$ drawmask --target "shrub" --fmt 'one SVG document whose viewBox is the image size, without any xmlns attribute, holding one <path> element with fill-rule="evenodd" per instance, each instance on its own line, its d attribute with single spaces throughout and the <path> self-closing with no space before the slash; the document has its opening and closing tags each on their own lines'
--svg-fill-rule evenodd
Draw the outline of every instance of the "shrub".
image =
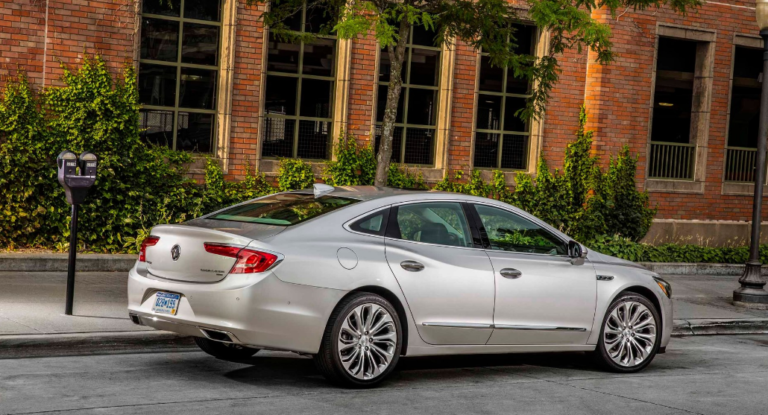
<svg viewBox="0 0 768 415">
<path fill-rule="evenodd" d="M 279 174 L 278 179 L 278 187 L 280 191 L 286 191 L 304 189 L 312 187 L 315 182 L 315 177 L 310 164 L 300 159 L 292 159 L 286 158 L 280 160 Z"/>
<path fill-rule="evenodd" d="M 648 244 L 634 242 L 628 238 L 623 238 L 619 236 L 598 236 L 587 244 L 588 248 L 601 253 L 632 261 L 643 262 L 672 262 L 703 263 L 720 263 L 743 264 L 748 260 L 749 250 L 748 246 L 726 247 L 713 247 L 685 244 L 665 244 L 656 246 Z M 768 245 L 760 245 L 760 258 L 762 263 L 768 260 Z"/>
</svg>

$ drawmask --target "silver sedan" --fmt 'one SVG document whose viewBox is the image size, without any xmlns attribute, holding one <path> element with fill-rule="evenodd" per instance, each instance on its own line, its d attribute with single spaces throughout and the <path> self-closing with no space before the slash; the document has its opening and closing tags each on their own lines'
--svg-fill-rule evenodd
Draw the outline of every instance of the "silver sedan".
<svg viewBox="0 0 768 415">
<path fill-rule="evenodd" d="M 642 369 L 667 347 L 672 327 L 671 287 L 654 273 L 627 261 L 593 252 L 524 211 L 495 200 L 452 193 L 404 191 L 386 188 L 316 186 L 312 189 L 276 194 L 245 202 L 181 224 L 155 226 L 144 242 L 128 283 L 129 313 L 134 323 L 193 336 L 202 350 L 218 358 L 237 361 L 249 358 L 260 349 L 283 350 L 312 355 L 322 375 L 340 385 L 362 387 L 375 385 L 392 372 L 401 356 L 580 351 L 591 353 L 599 365 L 616 372 L 634 372 Z"/>
</svg>

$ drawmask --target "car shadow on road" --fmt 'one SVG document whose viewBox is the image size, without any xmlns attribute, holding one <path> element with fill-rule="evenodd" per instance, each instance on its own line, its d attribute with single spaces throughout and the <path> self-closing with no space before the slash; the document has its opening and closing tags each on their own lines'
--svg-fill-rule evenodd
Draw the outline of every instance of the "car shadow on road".
<svg viewBox="0 0 768 415">
<path fill-rule="evenodd" d="M 506 354 L 454 356 L 407 357 L 401 359 L 395 371 L 391 377 L 391 381 L 404 380 L 416 381 L 424 375 L 418 371 L 431 374 L 424 379 L 437 376 L 442 380 L 468 380 L 484 376 L 483 371 L 465 369 L 506 369 L 512 375 L 517 367 L 522 373 L 531 367 L 559 369 L 592 372 L 598 372 L 584 353 L 537 353 L 535 354 Z M 283 356 L 257 356 L 240 362 L 250 366 L 228 372 L 223 376 L 231 380 L 253 385 L 276 387 L 284 386 L 297 387 L 331 387 L 317 371 L 311 358 L 287 354 Z"/>
</svg>

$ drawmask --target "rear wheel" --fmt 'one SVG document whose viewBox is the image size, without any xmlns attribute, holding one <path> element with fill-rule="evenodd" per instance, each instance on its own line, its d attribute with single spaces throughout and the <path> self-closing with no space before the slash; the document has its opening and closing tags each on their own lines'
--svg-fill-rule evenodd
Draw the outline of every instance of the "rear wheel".
<svg viewBox="0 0 768 415">
<path fill-rule="evenodd" d="M 240 345 L 217 342 L 201 337 L 194 337 L 195 342 L 201 350 L 210 355 L 222 360 L 233 361 L 241 361 L 249 358 L 259 351 L 258 349 L 246 347 Z"/>
<path fill-rule="evenodd" d="M 402 337 L 399 317 L 393 306 L 385 299 L 377 295 L 368 293 L 358 293 L 344 300 L 332 314 L 325 332 L 320 350 L 314 358 L 318 369 L 329 381 L 348 387 L 371 387 L 382 381 L 394 368 L 397 364 L 402 346 Z"/>
<path fill-rule="evenodd" d="M 597 347 L 593 355 L 598 364 L 608 370 L 616 372 L 630 373 L 642 370 L 652 361 L 658 351 L 661 335 L 661 319 L 654 305 L 644 296 L 634 293 L 625 293 L 616 298 L 608 309 L 604 319 Z"/>
</svg>

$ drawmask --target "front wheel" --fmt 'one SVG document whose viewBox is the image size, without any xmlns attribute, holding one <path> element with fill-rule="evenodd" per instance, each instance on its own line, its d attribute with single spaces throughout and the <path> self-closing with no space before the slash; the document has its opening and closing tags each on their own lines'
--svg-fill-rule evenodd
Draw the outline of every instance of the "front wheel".
<svg viewBox="0 0 768 415">
<path fill-rule="evenodd" d="M 210 355 L 222 360 L 233 361 L 235 362 L 247 359 L 251 357 L 259 351 L 259 349 L 245 347 L 235 344 L 223 343 L 210 340 L 206 338 L 198 337 L 194 337 L 195 342 L 201 350 Z"/>
<path fill-rule="evenodd" d="M 661 335 L 661 320 L 655 306 L 644 296 L 634 293 L 625 293 L 616 298 L 608 309 L 604 319 L 597 347 L 593 355 L 598 364 L 604 368 L 613 372 L 630 373 L 642 370 L 652 361 L 658 351 Z"/>
<path fill-rule="evenodd" d="M 398 361 L 402 345 L 401 327 L 399 317 L 395 309 L 386 299 L 372 293 L 359 293 L 351 296 L 338 305 L 332 314 L 325 332 L 320 350 L 314 358 L 318 369 L 329 381 L 348 387 L 371 387 L 382 381 L 394 368 Z"/>
</svg>

